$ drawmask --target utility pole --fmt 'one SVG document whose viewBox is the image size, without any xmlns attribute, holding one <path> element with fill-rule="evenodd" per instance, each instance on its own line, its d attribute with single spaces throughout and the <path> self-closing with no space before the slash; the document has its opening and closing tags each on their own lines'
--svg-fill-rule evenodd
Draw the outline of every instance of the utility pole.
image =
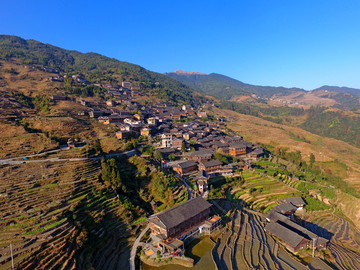
<svg viewBox="0 0 360 270">
<path fill-rule="evenodd" d="M 13 254 L 12 249 L 12 245 L 10 242 L 10 247 L 11 257 L 12 265 L 12 269 L 14 269 L 14 265 Z"/>
<path fill-rule="evenodd" d="M 313 238 L 313 251 L 312 256 L 314 259 L 315 245 L 316 238 Z"/>
</svg>

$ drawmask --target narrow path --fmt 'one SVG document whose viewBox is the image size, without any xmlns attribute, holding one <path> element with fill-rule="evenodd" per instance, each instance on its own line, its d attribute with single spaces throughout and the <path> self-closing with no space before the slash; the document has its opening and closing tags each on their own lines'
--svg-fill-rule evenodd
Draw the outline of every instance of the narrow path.
<svg viewBox="0 0 360 270">
<path fill-rule="evenodd" d="M 13 158 L 11 159 L 0 160 L 0 165 L 3 164 L 10 164 L 10 165 L 27 163 L 31 163 L 52 162 L 58 162 L 73 161 L 94 160 L 98 160 L 105 156 L 107 158 L 109 158 L 122 155 L 126 155 L 130 157 L 137 154 L 135 149 L 132 150 L 123 152 L 109 154 L 105 154 L 97 157 L 87 158 L 51 158 L 47 159 L 31 160 L 12 160 L 15 159 L 20 159 L 24 157 Z"/>
<path fill-rule="evenodd" d="M 190 187 L 187 183 L 183 177 L 182 180 L 187 189 L 188 193 L 188 199 L 189 201 L 192 197 L 192 191 Z"/>
<path fill-rule="evenodd" d="M 130 260 L 129 262 L 130 266 L 130 270 L 135 270 L 135 260 L 137 248 L 142 245 L 141 240 L 141 239 L 146 232 L 148 231 L 149 227 L 149 225 L 146 226 L 146 227 L 140 234 L 136 239 L 132 247 L 130 255 Z"/>
<path fill-rule="evenodd" d="M 30 155 L 18 157 L 14 157 L 1 160 L 0 161 L 11 161 L 17 159 L 29 158 L 34 157 L 41 156 L 46 154 L 53 153 L 65 150 L 68 150 L 66 149 L 56 149 L 52 150 L 46 151 L 36 154 Z"/>
</svg>

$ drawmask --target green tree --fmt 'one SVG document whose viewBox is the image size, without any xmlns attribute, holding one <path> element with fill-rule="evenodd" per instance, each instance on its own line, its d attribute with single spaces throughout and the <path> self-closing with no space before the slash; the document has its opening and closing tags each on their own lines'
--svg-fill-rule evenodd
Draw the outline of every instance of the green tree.
<svg viewBox="0 0 360 270">
<path fill-rule="evenodd" d="M 184 140 L 182 143 L 181 150 L 184 154 L 186 151 L 186 144 Z"/>
<path fill-rule="evenodd" d="M 51 101 L 49 97 L 45 96 L 42 96 L 38 95 L 33 99 L 33 103 L 36 109 L 45 112 L 51 111 L 50 110 Z"/>
<path fill-rule="evenodd" d="M 110 186 L 111 186 L 113 190 L 116 190 L 122 193 L 126 193 L 127 191 L 125 184 L 121 178 L 119 170 L 115 159 L 111 159 L 107 160 L 104 158 L 102 158 L 101 163 L 101 169 L 102 167 L 101 175 L 101 179 Z"/>
<path fill-rule="evenodd" d="M 155 159 L 159 161 L 160 162 L 163 158 L 162 153 L 159 151 L 158 150 L 155 154 Z"/>
<path fill-rule="evenodd" d="M 221 161 L 223 158 L 224 157 L 221 153 L 217 152 L 214 154 L 214 158 L 217 160 Z"/>
<path fill-rule="evenodd" d="M 311 153 L 310 156 L 310 162 L 309 167 L 312 168 L 314 163 L 315 163 L 315 157 L 313 153 Z"/>
<path fill-rule="evenodd" d="M 64 86 L 67 91 L 71 92 L 72 90 L 72 78 L 68 76 L 64 78 Z"/>
<path fill-rule="evenodd" d="M 132 142 L 133 148 L 136 148 L 138 145 L 138 140 L 136 139 L 135 138 Z"/>
<path fill-rule="evenodd" d="M 174 154 L 170 154 L 169 156 L 169 160 L 172 161 L 176 160 L 175 159 L 175 155 Z"/>
<path fill-rule="evenodd" d="M 96 154 L 99 154 L 103 152 L 99 138 L 98 140 L 97 138 L 94 142 L 93 146 L 95 151 L 96 151 Z"/>
<path fill-rule="evenodd" d="M 127 142 L 125 145 L 125 150 L 128 151 L 133 149 L 134 147 L 132 142 Z"/>
</svg>

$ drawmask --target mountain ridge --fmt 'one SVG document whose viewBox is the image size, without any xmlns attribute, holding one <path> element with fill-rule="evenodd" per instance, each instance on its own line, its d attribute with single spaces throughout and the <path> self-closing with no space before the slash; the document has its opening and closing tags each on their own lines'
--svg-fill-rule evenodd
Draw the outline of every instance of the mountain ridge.
<svg viewBox="0 0 360 270">
<path fill-rule="evenodd" d="M 120 83 L 125 80 L 129 80 L 137 82 L 144 90 L 149 91 L 149 94 L 164 98 L 176 103 L 189 103 L 199 98 L 193 90 L 180 82 L 162 74 L 150 71 L 138 65 L 122 61 L 92 52 L 86 53 L 82 53 L 74 50 L 70 50 L 39 42 L 32 39 L 27 40 L 17 36 L 5 35 L 0 35 L 0 60 L 8 61 L 15 59 L 22 64 L 39 66 L 52 68 L 64 73 L 74 74 L 83 73 L 88 81 L 94 83 L 102 80 L 111 83 Z"/>
<path fill-rule="evenodd" d="M 246 93 L 251 94 L 255 94 L 261 97 L 271 97 L 270 94 L 277 95 L 286 95 L 298 91 L 305 92 L 309 92 L 321 90 L 325 90 L 333 92 L 342 93 L 349 93 L 355 95 L 360 96 L 360 89 L 343 86 L 342 87 L 336 86 L 324 85 L 320 87 L 310 90 L 305 90 L 301 88 L 295 87 L 287 88 L 289 87 L 275 86 L 266 86 L 249 84 L 222 74 L 214 73 L 207 74 L 193 71 L 189 72 L 187 71 L 177 70 L 173 72 L 164 73 L 168 76 L 176 79 L 183 83 L 188 85 L 201 92 L 219 97 L 223 96 L 225 94 L 221 91 L 215 92 L 209 85 L 210 83 L 210 78 L 215 80 L 219 80 L 223 83 L 227 84 L 225 88 L 226 89 L 234 88 L 232 92 L 226 96 L 230 99 L 236 94 L 241 95 Z M 219 88 L 224 89 L 224 86 L 220 86 Z M 205 75 L 200 77 L 196 75 Z"/>
<path fill-rule="evenodd" d="M 211 95 L 220 98 L 230 99 L 235 96 L 240 95 L 249 95 L 254 94 L 260 97 L 267 97 L 269 98 L 275 95 L 287 95 L 295 92 L 302 91 L 306 92 L 304 89 L 293 87 L 295 88 L 291 88 L 268 86 L 264 86 L 254 85 L 248 84 L 230 77 L 221 74 L 215 73 L 211 73 L 207 75 L 187 74 L 185 75 L 174 72 L 169 72 L 164 74 L 175 79 L 202 93 Z"/>
<path fill-rule="evenodd" d="M 340 93 L 349 93 L 355 95 L 360 96 L 360 89 L 347 87 L 343 86 L 342 87 L 336 86 L 335 86 L 324 85 L 320 87 L 312 90 L 313 91 L 323 90 L 332 91 Z"/>
</svg>

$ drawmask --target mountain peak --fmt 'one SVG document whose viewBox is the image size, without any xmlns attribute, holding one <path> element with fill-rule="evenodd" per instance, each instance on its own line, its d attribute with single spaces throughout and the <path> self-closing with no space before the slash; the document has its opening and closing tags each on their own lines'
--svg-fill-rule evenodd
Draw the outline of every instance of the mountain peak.
<svg viewBox="0 0 360 270">
<path fill-rule="evenodd" d="M 184 71 L 179 69 L 173 72 L 169 72 L 171 73 L 174 73 L 180 75 L 206 75 L 208 74 L 198 72 L 190 71 Z"/>
</svg>

